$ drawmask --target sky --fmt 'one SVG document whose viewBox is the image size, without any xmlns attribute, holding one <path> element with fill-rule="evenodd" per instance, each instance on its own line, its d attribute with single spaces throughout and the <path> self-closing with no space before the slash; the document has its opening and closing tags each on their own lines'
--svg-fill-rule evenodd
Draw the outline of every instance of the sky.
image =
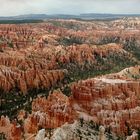
<svg viewBox="0 0 140 140">
<path fill-rule="evenodd" d="M 140 0 L 0 0 L 0 16 L 11 16 L 27 14 L 72 14 L 91 13 L 103 13 L 122 14 L 140 14 Z"/>
</svg>

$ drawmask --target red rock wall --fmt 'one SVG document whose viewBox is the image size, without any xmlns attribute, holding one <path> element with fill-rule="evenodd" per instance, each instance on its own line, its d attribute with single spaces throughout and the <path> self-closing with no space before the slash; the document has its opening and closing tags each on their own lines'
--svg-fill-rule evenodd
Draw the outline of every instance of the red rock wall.
<svg viewBox="0 0 140 140">
<path fill-rule="evenodd" d="M 90 80 L 88 80 L 77 83 L 79 84 L 74 84 L 72 87 L 73 98 L 73 102 L 78 104 L 83 107 L 82 108 L 86 110 L 90 116 L 92 116 L 96 117 L 96 119 L 97 123 L 101 124 L 109 128 L 114 132 L 119 133 L 127 132 L 127 130 L 128 126 L 132 128 L 137 129 L 140 127 L 140 111 L 139 102 L 140 102 L 139 98 L 140 84 L 139 82 L 131 81 L 125 83 L 109 84 L 104 83 L 100 81 L 97 81 L 93 79 Z"/>
<path fill-rule="evenodd" d="M 34 100 L 32 104 L 32 111 L 33 111 L 31 115 L 27 119 L 25 125 L 27 131 L 32 133 L 36 131 L 37 130 L 33 128 L 37 128 L 39 127 L 48 128 L 56 128 L 62 125 L 67 122 L 70 123 L 72 123 L 76 118 L 76 113 L 73 109 L 71 104 L 70 103 L 69 99 L 59 91 L 54 91 L 54 93 L 50 94 L 47 99 L 45 98 L 40 98 L 40 97 Z M 32 130 L 33 129 L 35 130 Z"/>
</svg>

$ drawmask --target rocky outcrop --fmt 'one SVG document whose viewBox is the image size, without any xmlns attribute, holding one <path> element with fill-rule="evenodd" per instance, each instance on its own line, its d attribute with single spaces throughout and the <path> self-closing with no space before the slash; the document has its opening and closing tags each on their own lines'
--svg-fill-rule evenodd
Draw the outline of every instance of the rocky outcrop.
<svg viewBox="0 0 140 140">
<path fill-rule="evenodd" d="M 32 114 L 28 117 L 26 121 L 27 121 L 26 130 L 30 131 L 35 132 L 37 131 L 38 127 L 49 128 L 56 128 L 62 125 L 66 122 L 70 123 L 79 117 L 80 118 L 82 117 L 87 120 L 93 120 L 97 124 L 105 126 L 106 129 L 120 135 L 124 133 L 127 134 L 129 129 L 138 129 L 140 126 L 140 103 L 139 96 L 140 84 L 139 82 L 129 78 L 129 77 L 124 80 L 123 75 L 118 76 L 114 74 L 110 75 L 107 75 L 95 78 L 84 80 L 77 83 L 73 83 L 71 86 L 71 90 L 72 96 L 67 97 L 60 91 L 55 91 L 49 95 L 47 99 L 44 97 L 39 97 L 33 101 L 32 106 Z"/>
<path fill-rule="evenodd" d="M 6 139 L 9 140 L 21 140 L 23 131 L 22 127 L 18 124 L 15 120 L 11 122 L 10 121 L 8 117 L 1 116 L 0 121 L 0 133 L 4 133 L 6 135 Z"/>
<path fill-rule="evenodd" d="M 108 28 L 103 28 L 102 25 L 107 26 L 107 25 L 88 23 L 76 21 L 67 21 L 59 20 L 61 27 L 53 25 L 52 23 L 45 23 L 33 25 L 0 25 L 0 36 L 1 40 L 0 47 L 0 70 L 1 74 L 0 81 L 0 87 L 4 92 L 8 92 L 17 88 L 24 93 L 34 88 L 41 89 L 45 89 L 53 86 L 56 82 L 61 81 L 60 76 L 64 77 L 62 73 L 63 73 L 64 68 L 68 69 L 70 74 L 74 72 L 77 67 L 81 70 L 101 70 L 108 69 L 108 67 L 113 66 L 116 59 L 116 57 L 124 60 L 128 60 L 137 62 L 133 60 L 133 56 L 128 52 L 124 50 L 122 43 L 115 43 L 109 42 L 105 43 L 100 43 L 92 41 L 92 37 L 99 40 L 105 35 L 112 36 L 112 31 L 108 30 Z M 75 24 L 76 28 L 85 29 L 77 32 L 74 29 L 64 28 L 71 24 Z M 113 31 L 113 36 L 128 36 L 130 35 L 122 35 L 119 31 Z M 61 38 L 63 43 L 65 40 L 72 43 L 66 47 L 60 43 Z M 89 30 L 97 29 L 95 28 L 99 28 L 93 32 Z M 62 74 L 56 74 L 57 72 Z M 58 78 L 54 78 L 55 75 Z M 53 22 L 58 22 L 57 20 Z M 85 43 L 80 43 L 82 41 Z M 93 45 L 98 44 L 100 45 Z M 115 33 L 117 32 L 117 35 Z"/>
<path fill-rule="evenodd" d="M 16 122 L 13 122 L 11 125 L 11 131 L 9 132 L 10 134 L 9 139 L 12 140 L 21 140 L 22 132 L 21 126 L 16 124 Z"/>
<path fill-rule="evenodd" d="M 102 76 L 100 77 L 84 80 L 77 83 L 73 83 L 71 86 L 71 90 L 72 96 L 68 97 L 63 94 L 59 89 L 50 94 L 47 99 L 44 97 L 39 97 L 33 100 L 32 105 L 32 112 L 25 121 L 24 126 L 25 131 L 29 133 L 36 133 L 39 128 L 53 129 L 61 126 L 67 122 L 71 123 L 75 120 L 82 117 L 87 120 L 93 120 L 97 124 L 105 126 L 106 129 L 117 134 L 127 134 L 129 129 L 138 129 L 140 126 L 140 103 L 139 96 L 140 84 L 138 80 L 134 80 L 129 78 L 129 77 L 124 80 L 123 76 L 127 76 L 120 73 L 120 77 L 114 75 L 116 74 Z M 6 125 L 3 116 L 1 120 L 1 126 Z M 15 132 L 16 130 L 16 125 L 12 125 Z"/>
<path fill-rule="evenodd" d="M 38 70 L 30 69 L 26 71 L 22 71 L 15 68 L 11 68 L 3 66 L 1 66 L 0 73 L 1 71 L 0 80 L 0 88 L 5 92 L 7 92 L 13 90 L 14 88 L 18 88 L 22 93 L 28 93 L 26 92 L 32 89 L 47 89 L 53 86 L 62 80 L 65 76 L 65 70 L 48 70 L 50 71 L 44 70 Z"/>
<path fill-rule="evenodd" d="M 45 129 L 41 129 L 41 131 L 40 129 L 36 137 L 35 136 L 35 140 L 45 140 Z"/>
<path fill-rule="evenodd" d="M 129 136 L 125 139 L 128 140 L 138 140 L 138 134 L 134 131 L 131 136 Z"/>
<path fill-rule="evenodd" d="M 105 128 L 102 126 L 100 126 L 99 129 L 99 140 L 106 140 L 105 132 Z"/>
<path fill-rule="evenodd" d="M 72 123 L 76 118 L 76 112 L 73 110 L 69 100 L 64 94 L 59 91 L 54 91 L 53 93 L 49 95 L 47 99 L 45 98 L 41 98 L 39 97 L 33 101 L 32 106 L 32 113 L 26 120 L 25 126 L 27 131 L 34 132 L 36 131 L 38 127 L 48 128 L 56 128 L 62 125 L 66 122 Z"/>
<path fill-rule="evenodd" d="M 7 117 L 1 116 L 0 121 L 0 127 L 8 127 L 10 125 L 10 121 L 8 117 L 6 116 Z"/>
<path fill-rule="evenodd" d="M 82 111 L 86 110 L 90 116 L 94 116 L 93 120 L 99 124 L 101 124 L 108 128 L 112 131 L 119 134 L 123 132 L 127 133 L 128 129 L 131 128 L 138 129 L 140 126 L 140 119 L 139 121 L 140 116 L 139 97 L 140 83 L 135 81 L 126 80 L 118 79 L 110 79 L 102 77 L 100 78 L 90 79 L 83 81 L 78 82 L 78 84 L 73 84 L 72 88 L 72 92 L 73 96 L 72 95 L 73 100 L 73 104 L 77 104 L 81 108 L 74 108 L 77 110 Z"/>
<path fill-rule="evenodd" d="M 123 134 L 127 135 L 128 131 L 131 129 L 138 129 L 140 126 L 140 100 L 139 96 L 140 86 L 139 78 L 140 67 L 138 66 L 130 68 L 127 68 L 119 73 L 112 74 L 84 80 L 67 85 L 68 82 L 83 78 L 88 77 L 98 70 L 102 72 L 103 71 L 112 70 L 113 66 L 118 66 L 114 68 L 118 68 L 137 64 L 139 57 L 140 30 L 139 21 L 138 17 L 133 19 L 124 19 L 115 21 L 107 22 L 98 21 L 94 22 L 89 22 L 73 20 L 55 20 L 37 24 L 4 25 L 0 24 L 0 84 L 1 96 L 0 105 L 4 104 L 2 112 L 3 113 L 7 104 L 12 102 L 13 100 L 16 105 L 12 105 L 11 111 L 16 111 L 13 109 L 18 109 L 25 106 L 28 101 L 24 101 L 25 105 L 19 105 L 20 99 L 16 100 L 22 96 L 24 100 L 28 100 L 32 101 L 32 93 L 42 91 L 59 87 L 63 90 L 67 86 L 71 86 L 71 96 L 67 97 L 60 91 L 55 91 L 48 96 L 44 91 L 45 97 L 38 96 L 32 103 L 32 113 L 28 115 L 24 112 L 20 112 L 18 119 L 24 121 L 24 129 L 26 133 L 37 133 L 40 128 L 53 129 L 60 127 L 67 122 L 71 123 L 81 117 L 87 120 L 93 120 L 98 125 L 103 125 L 107 131 L 110 131 L 120 135 Z M 2 116 L 0 120 L 0 131 L 8 134 L 7 136 L 14 140 L 21 139 L 23 129 L 16 121 L 10 122 L 8 118 Z M 60 134 L 59 137 L 68 137 L 65 135 L 61 135 L 64 131 L 64 129 L 59 129 L 55 134 L 55 139 L 57 134 Z M 13 93 L 13 97 L 8 100 L 8 93 Z M 81 131 L 85 138 L 90 138 L 84 134 L 83 134 L 84 130 Z M 14 101 L 14 95 L 18 96 Z M 73 137 L 78 134 L 72 133 Z M 30 96 L 26 96 L 27 92 Z"/>
<path fill-rule="evenodd" d="M 73 83 L 71 87 L 72 94 L 69 98 L 63 95 L 60 91 L 56 91 L 52 94 L 49 95 L 48 99 L 39 97 L 33 101 L 32 106 L 33 113 L 31 114 L 31 118 L 36 121 L 34 122 L 35 128 L 39 126 L 46 128 L 56 128 L 60 126 L 66 122 L 70 123 L 77 118 L 76 111 L 79 115 L 79 117 L 87 118 L 94 121 L 95 123 L 104 125 L 107 129 L 115 133 L 120 134 L 124 133 L 127 134 L 129 128 L 134 129 L 138 129 L 140 126 L 140 122 L 139 118 L 140 118 L 139 96 L 140 84 L 138 81 L 126 80 L 116 78 L 116 80 L 112 74 L 112 80 L 110 75 L 100 77 L 81 81 L 77 83 Z M 29 119 L 31 124 L 31 119 Z"/>
</svg>

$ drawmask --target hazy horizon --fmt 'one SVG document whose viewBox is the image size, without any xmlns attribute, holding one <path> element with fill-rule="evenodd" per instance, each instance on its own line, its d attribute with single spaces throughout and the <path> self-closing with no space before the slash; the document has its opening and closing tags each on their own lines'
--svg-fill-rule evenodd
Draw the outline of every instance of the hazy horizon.
<svg viewBox="0 0 140 140">
<path fill-rule="evenodd" d="M 114 14 L 140 14 L 140 0 L 96 0 L 69 0 L 71 1 L 65 0 L 0 0 L 1 3 L 0 16 L 13 16 L 29 14 L 49 14 L 47 15 L 56 14 L 62 14 L 77 15 L 85 13 L 89 13 Z"/>
<path fill-rule="evenodd" d="M 26 16 L 31 15 L 46 15 L 50 16 L 53 15 L 51 16 L 56 15 L 68 15 L 79 16 L 85 14 L 99 14 L 104 15 L 102 14 L 115 15 L 140 15 L 140 12 L 139 14 L 135 13 L 137 14 L 133 13 L 132 14 L 130 13 L 131 14 L 124 13 L 126 14 L 120 13 L 116 14 L 118 13 L 83 13 L 75 14 L 71 14 L 67 13 L 69 14 L 59 13 L 48 14 L 44 13 L 27 13 L 25 14 L 11 15 L 7 16 L 9 15 L 5 16 L 0 16 L 1 17 L 13 17 L 20 16 L 24 16 L 28 15 Z"/>
</svg>

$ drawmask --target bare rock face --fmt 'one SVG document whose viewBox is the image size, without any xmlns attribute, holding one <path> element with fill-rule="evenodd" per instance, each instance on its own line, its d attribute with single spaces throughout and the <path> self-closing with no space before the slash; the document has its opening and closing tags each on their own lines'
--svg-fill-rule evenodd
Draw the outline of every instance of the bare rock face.
<svg viewBox="0 0 140 140">
<path fill-rule="evenodd" d="M 99 140 L 106 140 L 106 137 L 104 133 L 105 133 L 105 128 L 102 126 L 100 126 L 99 129 Z"/>
<path fill-rule="evenodd" d="M 125 133 L 127 133 L 128 127 L 130 127 L 134 129 L 138 129 L 140 126 L 140 119 L 139 95 L 140 85 L 139 81 L 126 80 L 111 78 L 111 76 L 107 76 L 105 77 L 101 77 L 92 79 L 84 80 L 86 81 L 81 81 L 72 85 L 72 100 L 73 104 L 75 104 L 75 110 L 77 110 L 81 112 L 86 112 L 83 110 L 85 110 L 89 113 L 87 113 L 90 117 L 94 116 L 93 119 L 96 123 L 104 125 L 105 127 L 118 134 Z"/>
<path fill-rule="evenodd" d="M 129 136 L 125 139 L 128 140 L 138 140 L 138 134 L 134 131 L 131 136 Z"/>
<path fill-rule="evenodd" d="M 21 126 L 16 124 L 17 123 L 12 123 L 10 134 L 10 139 L 13 140 L 21 140 L 21 137 L 22 133 Z"/>
<path fill-rule="evenodd" d="M 65 70 L 49 70 L 51 71 L 37 70 L 29 69 L 29 70 L 24 72 L 17 69 L 10 68 L 6 67 L 2 67 L 0 70 L 1 70 L 1 76 L 0 87 L 6 92 L 7 92 L 13 89 L 17 86 L 22 93 L 27 93 L 28 90 L 33 89 L 46 89 L 50 87 L 55 85 L 58 81 L 60 81 L 64 78 L 65 74 Z"/>
<path fill-rule="evenodd" d="M 54 130 L 52 137 L 49 139 L 54 140 L 80 140 L 80 139 L 84 140 L 88 139 L 89 140 L 99 140 L 99 133 L 98 131 L 93 129 L 94 128 L 90 128 L 89 124 L 84 123 L 82 127 L 81 128 L 81 124 L 77 121 L 73 122 L 75 123 L 70 124 L 66 123 L 60 127 Z M 89 134 L 90 132 L 90 136 Z"/>
<path fill-rule="evenodd" d="M 49 95 L 47 99 L 44 97 L 39 97 L 33 101 L 32 106 L 32 113 L 26 120 L 27 122 L 25 126 L 27 131 L 32 133 L 37 132 L 38 127 L 49 128 L 56 128 L 62 126 L 65 122 L 72 123 L 75 119 L 83 117 L 86 120 L 92 120 L 99 125 L 103 125 L 106 129 L 119 135 L 124 133 L 127 134 L 129 128 L 134 129 L 138 129 L 140 126 L 140 111 L 139 102 L 140 104 L 139 95 L 140 85 L 139 81 L 136 81 L 132 79 L 128 79 L 124 80 L 122 76 L 121 77 L 112 75 L 108 75 L 95 78 L 84 80 L 77 83 L 72 83 L 71 88 L 72 96 L 66 97 L 62 92 L 58 90 Z"/>
<path fill-rule="evenodd" d="M 56 128 L 61 126 L 67 122 L 71 123 L 78 118 L 83 118 L 87 120 L 92 120 L 96 123 L 104 126 L 108 130 L 117 134 L 127 134 L 129 128 L 134 129 L 138 129 L 140 126 L 140 122 L 139 117 L 140 119 L 139 95 L 140 85 L 139 81 L 134 80 L 129 78 L 124 79 L 122 73 L 107 75 L 95 78 L 84 80 L 77 83 L 72 83 L 71 88 L 72 96 L 67 97 L 59 90 L 55 91 L 49 95 L 47 99 L 44 97 L 39 97 L 33 100 L 32 105 L 32 112 L 25 121 L 25 126 L 24 124 L 25 130 L 29 133 L 36 133 L 39 127 L 50 129 L 51 128 Z M 100 135 L 100 139 L 105 139 L 103 132 Z M 103 130 L 101 126 L 102 132 Z"/>
<path fill-rule="evenodd" d="M 1 116 L 0 121 L 0 127 L 5 127 L 10 125 L 10 121 L 8 117 L 6 116 L 7 117 Z"/>
<path fill-rule="evenodd" d="M 135 47 L 140 44 L 140 30 L 140 21 L 138 18 L 126 19 L 111 21 L 110 24 L 97 22 L 88 22 L 73 20 L 67 21 L 63 20 L 59 20 L 60 26 L 56 26 L 50 22 L 36 24 L 12 25 L 0 25 L 0 88 L 4 99 L 5 97 L 5 93 L 13 93 L 10 91 L 17 91 L 24 94 L 30 93 L 29 91 L 49 89 L 62 84 L 63 86 L 63 81 L 66 75 L 73 72 L 73 68 L 83 70 L 87 69 L 88 70 L 108 70 L 108 66 L 112 68 L 117 56 L 117 61 L 122 60 L 124 64 L 126 60 L 132 60 L 132 65 L 136 64 L 137 60 L 133 56 L 132 51 L 128 51 L 131 46 Z M 46 97 L 38 97 L 32 101 L 32 113 L 24 120 L 24 111 L 19 114 L 18 118 L 24 121 L 24 131 L 27 133 L 37 133 L 40 127 L 41 128 L 51 129 L 60 127 L 67 122 L 72 123 L 79 118 L 83 118 L 86 120 L 92 120 L 96 123 L 104 126 L 106 130 L 109 130 L 117 134 L 127 134 L 129 128 L 132 129 L 136 129 L 140 128 L 140 85 L 139 78 L 140 66 L 127 68 L 118 73 L 103 76 L 80 81 L 71 85 L 71 96 L 67 97 L 60 91 L 54 91 L 46 100 Z M 8 117 L 0 116 L 0 132 L 6 133 L 8 138 L 12 140 L 21 140 L 22 131 L 20 126 L 15 122 L 10 123 Z M 70 25 L 77 25 L 72 29 L 66 28 Z M 64 129 L 59 129 L 59 133 L 64 132 Z M 102 61 L 108 63 L 102 66 Z M 0 104 L 4 102 L 4 100 L 0 100 Z M 60 135 L 60 137 L 65 137 L 65 135 Z M 131 138 L 135 138 L 133 134 Z M 138 48 L 131 48 L 134 50 Z M 108 62 L 111 58 L 113 60 Z M 111 42 L 117 42 L 115 43 L 109 43 Z M 64 69 L 65 67 L 68 71 Z"/>
<path fill-rule="evenodd" d="M 7 139 L 10 137 L 11 128 L 11 124 L 9 118 L 6 116 L 7 117 L 1 116 L 0 121 L 0 133 L 4 133 L 5 134 Z"/>
<path fill-rule="evenodd" d="M 67 36 L 69 37 L 72 36 L 76 39 L 81 40 L 79 41 L 86 40 L 83 42 L 88 42 L 89 35 L 99 39 L 102 38 L 102 31 L 97 31 L 93 34 L 87 30 L 86 32 L 76 32 L 73 30 L 66 30 L 66 28 L 55 27 L 55 26 L 46 23 L 45 25 L 37 24 L 36 27 L 33 25 L 22 25 L 21 27 L 14 25 L 0 25 L 0 36 L 2 39 L 0 46 L 1 51 L 0 54 L 0 87 L 4 92 L 8 92 L 14 89 L 18 88 L 22 93 L 26 93 L 30 90 L 35 89 L 44 89 L 49 88 L 55 85 L 63 79 L 65 75 L 64 71 L 65 70 L 61 68 L 61 64 L 69 66 L 72 62 L 82 69 L 86 68 L 84 67 L 85 63 L 87 63 L 86 69 L 87 67 L 89 70 L 91 65 L 96 65 L 97 69 L 101 69 L 102 65 L 98 65 L 97 56 L 102 59 L 108 56 L 113 54 L 111 53 L 118 54 L 124 56 L 129 59 L 131 58 L 129 54 L 124 50 L 122 45 L 117 44 L 113 43 L 104 45 L 92 45 L 86 44 L 70 45 L 66 47 L 60 45 L 58 40 Z M 75 24 L 80 24 L 75 21 L 72 22 Z M 105 30 L 104 32 L 110 34 L 110 32 Z M 89 24 L 86 28 L 93 25 Z M 62 25 L 66 22 L 62 21 Z"/>
<path fill-rule="evenodd" d="M 47 128 L 56 128 L 62 125 L 66 122 L 72 123 L 76 117 L 76 113 L 71 106 L 69 99 L 65 95 L 64 96 L 62 92 L 58 91 L 54 91 L 53 93 L 49 95 L 47 99 L 45 98 L 41 98 L 39 97 L 33 101 L 32 106 L 32 110 L 33 112 L 26 120 L 27 123 L 25 123 L 26 130 L 31 132 L 31 130 L 34 128 L 40 127 Z"/>
<path fill-rule="evenodd" d="M 69 139 L 68 136 L 62 128 L 57 128 L 52 137 L 53 140 L 60 140 L 65 139 L 63 140 Z"/>
<path fill-rule="evenodd" d="M 40 129 L 36 137 L 35 136 L 35 140 L 44 140 L 45 138 L 45 132 L 46 134 L 45 129 L 41 129 L 41 131 Z"/>
<path fill-rule="evenodd" d="M 4 117 L 2 116 L 0 120 L 0 133 L 4 133 L 7 139 L 8 140 L 21 140 L 22 135 L 22 131 L 23 131 L 20 125 L 15 122 L 17 121 L 10 122 L 8 117 Z"/>
<path fill-rule="evenodd" d="M 28 25 L 17 26 L 15 25 L 0 25 L 0 36 L 2 39 L 0 46 L 1 51 L 0 54 L 0 87 L 5 93 L 18 88 L 22 93 L 26 93 L 33 89 L 47 89 L 53 86 L 57 85 L 57 83 L 63 81 L 61 80 L 65 77 L 65 73 L 63 68 L 61 68 L 61 64 L 65 65 L 69 68 L 72 62 L 82 69 L 90 69 L 90 67 L 95 65 L 96 69 L 101 69 L 106 67 L 98 64 L 98 58 L 103 59 L 113 54 L 117 54 L 119 56 L 125 56 L 126 59 L 131 59 L 132 56 L 124 50 L 122 45 L 114 43 L 107 44 L 103 45 L 93 45 L 91 46 L 88 42 L 94 38 L 101 39 L 102 41 L 102 36 L 108 34 L 110 38 L 112 34 L 104 29 L 98 25 L 91 23 L 93 24 L 84 25 L 86 30 L 83 32 L 80 31 L 76 32 L 73 30 L 69 30 L 65 28 L 57 27 L 50 24 L 44 23 L 46 24 Z M 64 39 L 66 35 L 68 38 L 72 37 L 77 40 L 86 42 L 86 44 L 72 44 L 66 47 L 60 45 L 59 39 Z M 94 25 L 102 29 L 95 30 L 93 33 L 86 29 L 89 27 L 92 29 L 92 25 L 95 29 Z M 119 34 L 119 31 L 116 30 L 117 34 L 113 34 L 113 36 L 124 36 Z M 79 26 L 82 25 L 76 21 L 71 22 Z M 62 25 L 66 23 L 68 25 L 67 21 L 60 21 Z M 88 40 L 90 35 L 92 39 Z M 85 63 L 87 64 L 85 68 Z"/>
<path fill-rule="evenodd" d="M 29 115 L 27 119 L 25 121 L 24 125 L 24 129 L 26 133 L 37 133 L 38 129 L 37 123 L 37 119 L 35 118 L 31 115 Z"/>
</svg>

